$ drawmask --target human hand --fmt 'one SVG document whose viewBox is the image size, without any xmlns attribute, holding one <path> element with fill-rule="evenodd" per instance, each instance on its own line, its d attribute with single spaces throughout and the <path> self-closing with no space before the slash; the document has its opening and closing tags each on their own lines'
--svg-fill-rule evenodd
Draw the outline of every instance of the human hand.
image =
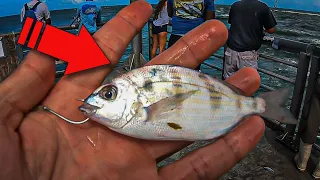
<svg viewBox="0 0 320 180">
<path fill-rule="evenodd" d="M 131 138 L 114 132 L 96 122 L 90 121 L 81 125 L 70 124 L 52 114 L 45 111 L 31 111 L 39 104 L 47 106 L 66 117 L 75 120 L 81 120 L 85 118 L 77 108 L 82 104 L 75 99 L 86 97 L 100 85 L 118 62 L 131 40 L 142 28 L 148 20 L 152 13 L 151 5 L 143 1 L 138 1 L 121 10 L 115 17 L 104 25 L 93 37 L 111 62 L 111 65 L 101 67 L 70 75 L 65 76 L 53 87 L 55 76 L 55 62 L 53 58 L 35 51 L 31 51 L 23 62 L 13 74 L 0 84 L 0 154 L 1 164 L 0 179 L 7 179 L 140 179 L 217 179 L 225 173 L 255 147 L 264 132 L 264 124 L 260 116 L 252 116 L 246 120 L 233 131 L 210 145 L 197 150 L 178 161 L 159 170 L 155 167 L 157 162 L 179 150 L 191 142 L 169 142 L 149 141 Z M 205 23 L 186 35 L 173 46 L 147 64 L 174 64 L 194 68 L 219 49 L 225 42 L 227 38 L 227 28 L 216 19 Z M 227 81 L 247 93 L 246 95 L 253 95 L 260 85 L 260 79 L 258 74 L 254 69 L 246 68 L 239 71 Z"/>
</svg>

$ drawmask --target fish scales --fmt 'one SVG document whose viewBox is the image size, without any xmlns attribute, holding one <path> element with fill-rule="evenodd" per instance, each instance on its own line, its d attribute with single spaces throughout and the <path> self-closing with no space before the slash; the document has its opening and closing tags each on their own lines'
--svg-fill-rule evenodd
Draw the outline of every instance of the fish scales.
<svg viewBox="0 0 320 180">
<path fill-rule="evenodd" d="M 193 71 L 187 73 L 181 72 L 181 70 L 176 67 L 171 68 L 165 67 L 161 67 L 158 69 L 152 67 L 144 69 L 146 70 L 140 73 L 143 73 L 133 78 L 130 73 L 125 76 L 133 82 L 135 82 L 137 86 L 143 88 L 140 88 L 140 92 L 146 95 L 146 97 L 150 97 L 154 98 L 153 101 L 148 101 L 149 103 L 144 104 L 148 105 L 152 104 L 164 98 L 171 96 L 172 94 L 183 93 L 187 92 L 191 90 L 200 89 L 202 93 L 208 93 L 206 94 L 199 94 L 198 98 L 194 97 L 192 103 L 187 103 L 196 105 L 199 104 L 205 104 L 209 103 L 213 105 L 215 110 L 221 104 L 227 105 L 234 106 L 234 102 L 230 102 L 229 98 L 237 100 L 237 104 L 240 104 L 240 109 L 242 104 L 250 104 L 255 102 L 251 98 L 240 100 L 238 95 L 228 88 L 206 75 Z M 145 84 L 153 87 L 152 89 L 148 88 L 145 88 Z M 205 97 L 210 97 L 212 101 L 208 101 Z M 175 84 L 179 84 L 180 86 L 175 86 Z M 251 111 L 251 108 L 246 111 Z M 248 106 L 242 106 L 244 108 Z"/>
<path fill-rule="evenodd" d="M 244 116 L 257 113 L 263 113 L 265 110 L 265 103 L 263 99 L 243 96 L 227 85 L 219 80 L 193 70 L 177 66 L 163 65 L 154 65 L 136 69 L 115 78 L 109 83 L 101 86 L 90 96 L 86 99 L 85 104 L 81 107 L 91 119 L 100 123 L 119 133 L 138 138 L 145 139 L 168 140 L 203 140 L 216 138 L 226 133 L 236 126 Z M 110 92 L 114 92 L 113 97 Z M 87 112 L 92 109 L 92 113 Z"/>
</svg>

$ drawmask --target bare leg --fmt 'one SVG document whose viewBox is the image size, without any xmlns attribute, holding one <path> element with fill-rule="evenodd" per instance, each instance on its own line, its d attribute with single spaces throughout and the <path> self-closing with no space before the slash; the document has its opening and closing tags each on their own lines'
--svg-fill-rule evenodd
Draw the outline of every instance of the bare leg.
<svg viewBox="0 0 320 180">
<path fill-rule="evenodd" d="M 159 54 L 163 52 L 164 51 L 165 51 L 167 39 L 167 32 L 161 32 L 159 35 L 160 46 L 160 50 Z"/>
<path fill-rule="evenodd" d="M 159 45 L 158 36 L 157 34 L 153 34 L 152 36 L 153 40 L 153 45 L 151 55 L 151 59 L 153 59 L 155 57 L 158 46 Z"/>
</svg>

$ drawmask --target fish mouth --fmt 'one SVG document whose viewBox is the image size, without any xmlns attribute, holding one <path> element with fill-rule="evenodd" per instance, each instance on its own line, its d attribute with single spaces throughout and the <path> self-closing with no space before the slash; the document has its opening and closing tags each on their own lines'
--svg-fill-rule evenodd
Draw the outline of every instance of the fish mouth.
<svg viewBox="0 0 320 180">
<path fill-rule="evenodd" d="M 83 113 L 87 115 L 91 115 L 95 113 L 96 113 L 97 110 L 101 108 L 87 103 L 86 102 L 80 106 L 79 107 L 78 109 Z"/>
</svg>

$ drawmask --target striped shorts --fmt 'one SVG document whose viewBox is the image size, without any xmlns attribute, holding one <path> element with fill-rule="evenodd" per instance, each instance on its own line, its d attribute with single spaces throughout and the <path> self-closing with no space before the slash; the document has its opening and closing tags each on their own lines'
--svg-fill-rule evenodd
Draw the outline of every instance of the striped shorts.
<svg viewBox="0 0 320 180">
<path fill-rule="evenodd" d="M 250 51 L 238 52 L 233 50 L 228 47 L 227 48 L 225 52 L 224 70 L 223 75 L 224 79 L 226 79 L 235 73 L 235 72 L 244 67 L 251 67 L 257 69 L 258 67 L 258 61 L 259 55 L 257 51 L 253 50 L 254 51 Z"/>
</svg>

